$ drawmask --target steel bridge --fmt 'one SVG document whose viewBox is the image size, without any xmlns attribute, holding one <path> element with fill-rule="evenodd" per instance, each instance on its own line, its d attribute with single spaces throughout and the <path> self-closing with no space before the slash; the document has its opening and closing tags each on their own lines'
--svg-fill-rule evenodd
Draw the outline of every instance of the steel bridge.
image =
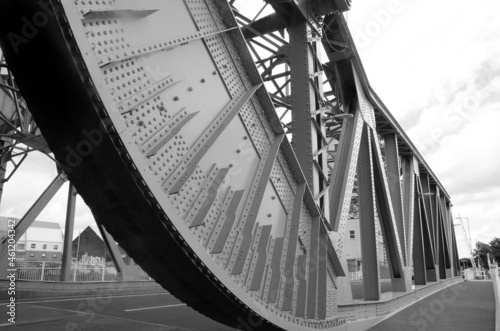
<svg viewBox="0 0 500 331">
<path fill-rule="evenodd" d="M 459 267 L 450 196 L 393 116 L 370 86 L 343 14 L 350 9 L 350 0 L 268 0 L 263 4 L 231 0 L 74 0 L 5 0 L 0 3 L 0 44 L 2 51 L 0 83 L 0 191 L 11 175 L 4 170 L 10 161 L 14 172 L 29 152 L 39 151 L 53 158 L 60 173 L 15 228 L 19 238 L 66 180 L 70 181 L 66 233 L 72 233 L 76 192 L 84 199 L 111 249 L 119 271 L 122 265 L 115 241 L 156 281 L 194 309 L 233 328 L 248 320 L 258 330 L 344 330 L 353 319 L 371 316 L 352 299 L 345 249 L 346 225 L 355 214 L 360 220 L 364 301 L 380 302 L 381 282 L 377 257 L 385 252 L 377 248 L 376 229 L 381 229 L 393 293 L 410 293 L 419 285 L 441 288 L 459 280 Z M 395 304 L 386 301 L 382 315 L 402 307 L 404 299 Z M 2 260 L 7 258 L 7 241 L 2 243 Z M 71 255 L 63 257 L 67 268 Z"/>
</svg>

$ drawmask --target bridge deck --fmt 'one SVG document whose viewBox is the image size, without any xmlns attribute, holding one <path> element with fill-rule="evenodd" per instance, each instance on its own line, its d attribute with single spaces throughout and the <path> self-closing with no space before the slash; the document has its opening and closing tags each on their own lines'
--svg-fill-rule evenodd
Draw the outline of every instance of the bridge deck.
<svg viewBox="0 0 500 331">
<path fill-rule="evenodd" d="M 472 281 L 468 282 L 464 282 L 451 286 L 429 296 L 383 320 L 369 329 L 370 331 L 411 330 L 479 330 L 483 331 L 490 330 L 495 330 L 495 301 L 493 289 L 493 285 L 491 281 Z"/>
</svg>

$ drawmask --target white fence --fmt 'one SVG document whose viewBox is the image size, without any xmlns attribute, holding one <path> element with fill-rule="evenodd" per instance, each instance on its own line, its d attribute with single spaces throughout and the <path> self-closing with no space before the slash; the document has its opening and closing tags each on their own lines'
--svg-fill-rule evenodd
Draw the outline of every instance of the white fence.
<svg viewBox="0 0 500 331">
<path fill-rule="evenodd" d="M 71 266 L 70 273 L 72 280 L 76 282 L 92 282 L 117 281 L 118 279 L 117 271 L 113 266 L 104 264 L 100 265 L 86 265 L 76 264 Z M 61 266 L 53 263 L 42 262 L 38 263 L 28 263 L 17 265 L 16 278 L 19 280 L 42 281 L 60 281 L 61 273 Z"/>
<path fill-rule="evenodd" d="M 354 272 L 349 272 L 350 281 L 351 280 L 361 280 L 362 278 L 362 273 L 361 271 L 358 271 Z"/>
</svg>

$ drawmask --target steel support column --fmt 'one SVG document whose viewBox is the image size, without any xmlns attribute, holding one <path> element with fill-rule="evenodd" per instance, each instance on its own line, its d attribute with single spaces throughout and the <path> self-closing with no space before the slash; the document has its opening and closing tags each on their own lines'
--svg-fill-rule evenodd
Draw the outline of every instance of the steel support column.
<svg viewBox="0 0 500 331">
<path fill-rule="evenodd" d="M 406 258 L 408 262 L 408 266 L 411 268 L 413 259 L 413 243 L 414 217 L 415 213 L 414 210 L 416 207 L 414 204 L 415 186 L 414 163 L 413 157 L 412 156 L 408 157 L 403 157 L 401 160 L 402 164 L 403 176 L 403 199 L 404 211 L 405 229 L 407 229 L 406 234 Z"/>
<path fill-rule="evenodd" d="M 117 271 L 119 280 L 126 280 L 124 274 L 125 268 L 125 264 L 120 252 L 118 246 L 114 240 L 111 236 L 100 223 L 98 219 L 96 219 L 96 223 L 98 228 L 105 243 L 109 251 L 114 264 Z"/>
<path fill-rule="evenodd" d="M 413 239 L 413 261 L 414 279 L 415 285 L 426 285 L 427 280 L 426 275 L 425 253 L 424 250 L 424 238 L 422 222 L 422 213 L 420 199 L 418 191 L 415 191 L 414 196 L 414 216 Z M 417 184 L 415 188 L 417 190 Z"/>
<path fill-rule="evenodd" d="M 317 183 L 319 178 L 317 174 L 314 170 L 312 151 L 317 149 L 316 130 L 311 121 L 311 111 L 316 111 L 316 101 L 314 89 L 311 85 L 309 77 L 314 71 L 314 64 L 307 41 L 310 31 L 307 22 L 302 22 L 289 28 L 290 43 L 294 45 L 294 49 L 290 56 L 289 60 L 291 77 L 291 93 L 292 97 L 290 101 L 292 106 L 292 146 L 300 164 L 306 180 L 314 196 L 318 192 Z"/>
<path fill-rule="evenodd" d="M 0 153 L 0 204 L 2 200 L 4 186 L 7 169 L 7 165 L 10 157 L 10 153 L 8 152 L 1 154 L 1 150 Z M 0 149 L 5 147 L 5 142 L 0 142 Z"/>
<path fill-rule="evenodd" d="M 359 111 L 355 111 L 352 119 L 349 118 L 344 120 L 340 137 L 330 184 L 330 223 L 334 231 L 341 231 L 345 229 L 339 229 L 341 224 L 342 214 L 346 208 L 346 204 L 350 205 L 354 180 L 356 172 L 356 166 L 358 161 L 359 145 L 363 122 Z M 354 101 L 353 106 L 358 104 Z"/>
<path fill-rule="evenodd" d="M 375 201 L 374 186 L 373 163 L 370 133 L 370 128 L 365 124 L 363 131 L 359 152 L 357 176 L 358 180 L 359 212 L 359 217 L 361 245 L 361 253 L 363 266 L 362 269 L 365 300 L 379 300 L 381 293 L 378 260 L 377 244 L 375 224 Z"/>
<path fill-rule="evenodd" d="M 434 209 L 435 207 L 432 203 L 432 197 L 435 193 L 431 192 L 431 188 L 429 176 L 427 173 L 421 173 L 420 177 L 420 181 L 422 190 L 422 198 L 424 202 L 429 228 L 429 230 L 432 242 L 433 252 L 436 257 L 435 240 L 435 228 L 434 224 L 435 222 L 434 218 L 435 213 Z"/>
<path fill-rule="evenodd" d="M 398 142 L 396 134 L 389 134 L 384 136 L 386 156 L 387 175 L 395 217 L 401 248 L 401 252 L 403 256 L 404 265 L 407 266 L 408 264 L 406 257 L 406 240 L 405 235 L 406 231 L 405 226 L 405 221 L 403 207 L 403 199 L 400 175 L 401 164 L 398 149 Z"/>
<path fill-rule="evenodd" d="M 61 272 L 61 276 L 60 280 L 64 282 L 69 282 L 71 278 L 72 246 L 74 227 L 76 200 L 77 191 L 70 182 L 68 193 L 68 197 L 66 215 L 66 219 L 64 237 L 64 241 L 62 261 Z"/>
<path fill-rule="evenodd" d="M 400 292 L 406 292 L 410 290 L 409 277 L 409 269 L 405 268 L 402 256 L 401 243 L 399 239 L 397 224 L 394 214 L 392 201 L 388 186 L 388 180 L 386 176 L 386 171 L 383 162 L 379 140 L 375 132 L 372 132 L 373 166 L 374 164 L 374 184 L 377 206 L 381 228 L 389 265 L 392 288 L 393 291 Z"/>
<path fill-rule="evenodd" d="M 422 231 L 424 254 L 426 273 L 426 280 L 435 282 L 437 279 L 437 270 L 435 262 L 435 256 L 432 237 L 431 234 L 432 230 L 431 224 L 429 221 L 429 213 L 426 206 L 425 201 L 426 196 L 423 191 L 421 179 L 420 177 L 417 177 L 416 182 L 419 198 L 419 203 L 421 219 Z"/>
</svg>

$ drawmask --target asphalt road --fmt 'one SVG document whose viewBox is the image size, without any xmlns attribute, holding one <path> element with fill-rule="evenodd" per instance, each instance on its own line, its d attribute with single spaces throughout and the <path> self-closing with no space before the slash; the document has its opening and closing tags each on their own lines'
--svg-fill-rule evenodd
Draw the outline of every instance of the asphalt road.
<svg viewBox="0 0 500 331">
<path fill-rule="evenodd" d="M 6 305 L 2 304 L 2 313 L 0 317 L 0 328 L 8 330 L 27 330 L 53 331 L 62 330 L 66 331 L 87 330 L 97 331 L 104 330 L 124 330 L 143 331 L 156 330 L 229 331 L 233 329 L 213 321 L 191 309 L 168 293 L 147 294 L 116 296 L 79 298 L 54 299 L 25 301 L 16 305 L 16 323 L 13 325 L 8 322 L 8 316 L 5 311 Z"/>
<path fill-rule="evenodd" d="M 142 294 L 96 297 L 25 300 L 16 304 L 16 324 L 10 324 L 6 312 L 7 307 L 4 300 L 1 304 L 0 321 L 0 329 L 54 331 L 90 330 L 95 331 L 105 330 L 144 331 L 154 330 L 205 331 L 225 331 L 236 330 L 220 324 L 196 312 L 169 294 L 165 292 L 156 294 Z M 438 292 L 389 317 L 370 329 L 374 331 L 401 330 L 470 330 L 493 331 L 495 326 L 495 306 L 492 282 L 464 282 Z M 356 297 L 362 293 L 362 284 L 353 283 L 353 293 Z M 390 283 L 382 282 L 382 292 L 390 290 Z"/>
</svg>

